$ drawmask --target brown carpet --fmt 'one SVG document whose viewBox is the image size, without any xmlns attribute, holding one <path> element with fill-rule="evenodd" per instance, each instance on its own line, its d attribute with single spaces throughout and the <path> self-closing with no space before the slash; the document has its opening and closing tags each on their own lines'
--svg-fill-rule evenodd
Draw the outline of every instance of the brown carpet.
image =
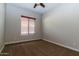
<svg viewBox="0 0 79 59">
<path fill-rule="evenodd" d="M 43 40 L 35 40 L 33 41 L 25 42 L 14 44 L 12 44 L 6 45 L 2 52 L 3 53 L 8 53 L 8 55 L 13 56 L 79 56 L 79 52 L 74 51 L 63 47 L 57 45 Z"/>
</svg>

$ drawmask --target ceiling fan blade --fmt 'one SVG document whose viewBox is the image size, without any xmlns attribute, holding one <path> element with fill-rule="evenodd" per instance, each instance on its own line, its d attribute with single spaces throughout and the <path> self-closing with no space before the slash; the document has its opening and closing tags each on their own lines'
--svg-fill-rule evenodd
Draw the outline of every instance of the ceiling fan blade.
<svg viewBox="0 0 79 59">
<path fill-rule="evenodd" d="M 36 8 L 37 4 L 35 2 L 34 8 Z"/>
<path fill-rule="evenodd" d="M 45 8 L 45 5 L 42 3 L 39 4 L 44 8 Z"/>
</svg>

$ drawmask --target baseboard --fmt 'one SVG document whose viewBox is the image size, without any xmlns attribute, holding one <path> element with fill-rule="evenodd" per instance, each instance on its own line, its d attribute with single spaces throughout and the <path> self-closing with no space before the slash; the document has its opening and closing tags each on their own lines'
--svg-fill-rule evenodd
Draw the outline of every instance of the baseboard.
<svg viewBox="0 0 79 59">
<path fill-rule="evenodd" d="M 48 39 L 42 39 L 44 40 L 57 45 L 70 49 L 75 51 L 79 52 L 79 49 L 78 49 L 68 46 L 55 42 L 47 40 Z"/>
<path fill-rule="evenodd" d="M 79 52 L 79 49 L 78 49 L 68 46 L 55 42 L 47 40 L 48 39 L 42 39 L 44 40 L 55 44 L 69 49 Z M 22 40 L 9 42 L 5 42 L 5 44 L 0 50 L 0 53 L 2 51 L 5 45 L 9 44 L 17 43 L 22 42 L 34 40 L 39 40 L 37 39 L 32 39 L 30 40 Z"/>
<path fill-rule="evenodd" d="M 28 40 L 19 40 L 17 41 L 5 42 L 5 45 L 10 44 L 18 43 L 28 41 L 37 40 L 39 39 L 32 39 Z"/>
<path fill-rule="evenodd" d="M 0 50 L 0 54 L 1 53 L 5 46 L 4 44 Z"/>
</svg>

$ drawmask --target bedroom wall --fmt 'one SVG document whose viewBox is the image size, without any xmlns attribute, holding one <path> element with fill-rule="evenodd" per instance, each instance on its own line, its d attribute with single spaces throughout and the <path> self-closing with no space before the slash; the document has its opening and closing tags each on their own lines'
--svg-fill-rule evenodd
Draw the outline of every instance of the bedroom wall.
<svg viewBox="0 0 79 59">
<path fill-rule="evenodd" d="M 12 4 L 7 4 L 6 7 L 6 35 L 5 42 L 8 43 L 13 42 L 24 41 L 28 41 L 34 39 L 40 39 L 41 37 L 41 30 L 42 32 L 41 25 L 41 14 L 36 13 L 30 10 L 19 7 Z M 20 32 L 21 34 L 21 25 L 20 16 L 23 15 L 31 17 L 35 17 L 36 19 L 36 29 L 35 27 L 36 31 L 35 29 L 36 33 L 36 34 L 31 36 L 29 39 L 27 35 L 25 36 L 21 36 Z"/>
<path fill-rule="evenodd" d="M 77 4 L 73 4 L 72 3 L 68 4 L 62 4 L 59 6 L 58 6 L 50 11 L 44 14 L 43 17 L 42 21 L 43 27 L 43 37 L 44 39 L 49 41 L 52 42 L 62 45 L 66 47 L 68 47 L 75 50 L 79 51 L 79 4 L 75 3 Z"/>
<path fill-rule="evenodd" d="M 3 48 L 4 44 L 4 28 L 5 16 L 5 5 L 2 3 L 0 3 L 0 53 Z"/>
</svg>

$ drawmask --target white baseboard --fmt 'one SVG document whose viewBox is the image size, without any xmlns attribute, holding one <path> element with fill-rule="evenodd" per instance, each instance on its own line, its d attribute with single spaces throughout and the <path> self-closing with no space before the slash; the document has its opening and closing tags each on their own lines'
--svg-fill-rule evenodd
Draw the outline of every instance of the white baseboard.
<svg viewBox="0 0 79 59">
<path fill-rule="evenodd" d="M 4 44 L 0 50 L 0 54 L 1 53 L 5 46 Z"/>
<path fill-rule="evenodd" d="M 66 45 L 55 42 L 45 39 L 42 40 L 44 40 L 55 44 L 60 46 L 65 47 L 72 50 L 79 52 L 79 49 L 74 48 L 69 46 L 66 46 Z M 31 39 L 29 40 L 22 40 L 9 42 L 5 42 L 5 46 L 7 44 L 10 44 L 22 42 L 35 40 L 39 40 L 37 39 Z M 4 46 L 3 46 L 0 51 L 1 52 L 3 50 Z"/>
<path fill-rule="evenodd" d="M 5 45 L 10 44 L 22 42 L 28 41 L 37 40 L 39 39 L 31 39 L 29 40 L 19 40 L 17 41 L 5 42 Z"/>
<path fill-rule="evenodd" d="M 66 48 L 79 52 L 79 49 L 78 49 L 68 46 L 55 42 L 47 40 L 48 39 L 42 39 L 44 40 L 55 44 Z"/>
</svg>

